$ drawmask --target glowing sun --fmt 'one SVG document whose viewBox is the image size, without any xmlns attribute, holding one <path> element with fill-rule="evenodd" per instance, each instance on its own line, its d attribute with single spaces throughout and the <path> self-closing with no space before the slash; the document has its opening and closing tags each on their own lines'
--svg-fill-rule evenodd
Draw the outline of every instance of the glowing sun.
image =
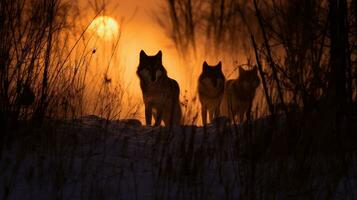
<svg viewBox="0 0 357 200">
<path fill-rule="evenodd" d="M 105 40 L 110 40 L 118 36 L 119 32 L 119 26 L 116 20 L 108 16 L 102 16 L 95 18 L 91 24 L 90 23 L 89 29 L 95 32 L 101 38 Z"/>
</svg>

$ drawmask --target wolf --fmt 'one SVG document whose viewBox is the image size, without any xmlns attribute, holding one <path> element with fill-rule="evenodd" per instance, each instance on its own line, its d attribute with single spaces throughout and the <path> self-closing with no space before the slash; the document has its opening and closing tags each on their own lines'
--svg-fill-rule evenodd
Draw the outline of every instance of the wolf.
<svg viewBox="0 0 357 200">
<path fill-rule="evenodd" d="M 155 121 L 154 125 L 159 126 L 163 120 L 165 126 L 177 125 L 181 125 L 181 119 L 182 113 L 179 100 L 180 90 L 178 83 L 175 80 L 168 77 L 167 72 L 162 63 L 162 53 L 160 50 L 155 56 L 148 56 L 142 49 L 140 53 L 140 58 L 139 65 L 136 72 L 139 78 L 144 102 L 145 106 L 145 115 L 146 125 L 151 125 L 152 117 L 154 117 Z"/>
<path fill-rule="evenodd" d="M 228 80 L 225 84 L 225 91 L 223 97 L 222 103 L 220 109 L 223 116 L 227 117 L 231 122 L 237 120 L 238 122 L 242 122 L 245 114 L 250 111 L 251 105 L 255 96 L 256 90 L 260 84 L 260 80 L 257 73 L 257 67 L 255 66 L 250 70 L 245 70 L 241 67 L 239 67 L 239 78 L 235 79 Z"/>
<path fill-rule="evenodd" d="M 199 77 L 198 84 L 198 94 L 201 105 L 201 114 L 203 126 L 207 124 L 207 111 L 209 114 L 209 119 L 211 123 L 214 118 L 219 117 L 220 108 L 220 104 L 224 93 L 225 81 L 225 77 L 222 71 L 222 63 L 220 62 L 215 66 L 209 66 L 206 61 L 203 64 L 202 72 Z"/>
</svg>

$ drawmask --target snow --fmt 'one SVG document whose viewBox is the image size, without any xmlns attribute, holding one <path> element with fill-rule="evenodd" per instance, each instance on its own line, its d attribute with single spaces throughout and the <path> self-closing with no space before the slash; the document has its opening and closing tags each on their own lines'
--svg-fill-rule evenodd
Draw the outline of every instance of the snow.
<svg viewBox="0 0 357 200">
<path fill-rule="evenodd" d="M 239 137 L 237 133 L 242 130 L 242 126 L 232 127 L 226 129 L 216 124 L 209 125 L 205 131 L 203 127 L 185 126 L 172 128 L 143 126 L 138 120 L 124 120 L 110 121 L 94 116 L 86 116 L 74 121 L 62 123 L 51 133 L 51 137 L 43 139 L 24 140 L 23 145 L 14 145 L 13 149 L 5 151 L 0 160 L 0 197 L 11 199 L 223 199 L 239 199 L 240 193 L 239 179 L 246 174 L 236 169 L 245 169 L 239 160 L 234 159 L 237 149 L 233 146 Z M 355 192 L 356 184 L 356 167 L 352 167 L 345 179 L 349 182 L 349 186 Z M 337 187 L 343 192 L 345 180 L 341 182 Z M 271 164 L 262 164 L 256 169 L 264 171 L 264 167 Z M 285 199 L 286 195 L 283 191 L 279 196 Z M 357 166 L 356 161 L 352 166 Z M 339 199 L 338 194 L 335 199 Z"/>
</svg>

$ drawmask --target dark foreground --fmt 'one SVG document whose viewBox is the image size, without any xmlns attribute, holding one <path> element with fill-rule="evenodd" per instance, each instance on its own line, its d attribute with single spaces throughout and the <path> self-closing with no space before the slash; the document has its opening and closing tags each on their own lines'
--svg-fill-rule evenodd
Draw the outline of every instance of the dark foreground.
<svg viewBox="0 0 357 200">
<path fill-rule="evenodd" d="M 51 122 L 48 126 L 35 129 L 26 123 L 16 131 L 16 140 L 2 151 L 0 162 L 0 195 L 2 199 L 357 199 L 357 159 L 355 145 L 357 140 L 351 135 L 356 125 L 348 121 L 336 131 L 332 129 L 333 123 L 325 120 L 313 120 L 314 116 L 297 117 L 304 120 L 297 120 L 293 117 L 281 117 L 278 123 L 273 123 L 269 118 L 258 120 L 253 123 L 227 127 L 220 121 L 205 128 L 192 126 L 167 128 L 161 127 L 145 127 L 135 120 L 107 121 L 95 116 L 87 116 L 74 121 Z M 331 131 L 341 135 L 329 134 Z"/>
</svg>

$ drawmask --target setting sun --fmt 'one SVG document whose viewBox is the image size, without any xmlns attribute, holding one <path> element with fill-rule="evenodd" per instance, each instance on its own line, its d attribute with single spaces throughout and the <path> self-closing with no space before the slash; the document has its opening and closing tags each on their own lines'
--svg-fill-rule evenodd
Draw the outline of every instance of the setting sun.
<svg viewBox="0 0 357 200">
<path fill-rule="evenodd" d="M 119 30 L 119 26 L 116 20 L 108 16 L 100 16 L 93 20 L 89 27 L 90 30 L 96 32 L 97 36 L 105 40 L 110 40 L 118 36 Z"/>
</svg>

